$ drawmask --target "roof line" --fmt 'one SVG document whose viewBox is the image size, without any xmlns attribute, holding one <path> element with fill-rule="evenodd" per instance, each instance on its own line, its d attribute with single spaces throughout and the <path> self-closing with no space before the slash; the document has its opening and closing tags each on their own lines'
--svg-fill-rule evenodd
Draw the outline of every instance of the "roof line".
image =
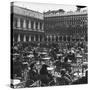
<svg viewBox="0 0 90 90">
<path fill-rule="evenodd" d="M 21 8 L 29 11 L 36 12 L 42 14 L 44 14 L 38 11 L 33 10 L 23 7 L 15 5 L 13 5 L 13 6 Z"/>
</svg>

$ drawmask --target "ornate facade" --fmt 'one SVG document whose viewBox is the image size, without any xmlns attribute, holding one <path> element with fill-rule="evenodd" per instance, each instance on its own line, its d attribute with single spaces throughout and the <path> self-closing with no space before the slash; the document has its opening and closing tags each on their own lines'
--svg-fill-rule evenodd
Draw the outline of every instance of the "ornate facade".
<svg viewBox="0 0 90 90">
<path fill-rule="evenodd" d="M 49 11 L 44 13 L 44 24 L 46 36 L 46 40 L 49 41 L 55 42 L 55 41 L 59 42 L 63 41 L 67 42 L 65 41 L 78 41 L 83 40 L 87 41 L 87 25 L 88 21 L 87 12 L 86 10 L 73 12 L 72 11 L 70 12 L 66 12 L 62 10 L 57 10 L 59 11 Z"/>
<path fill-rule="evenodd" d="M 13 33 L 13 41 L 18 42 L 24 41 L 25 42 L 31 41 L 36 42 L 36 41 L 39 42 L 45 41 L 50 42 L 63 42 L 78 41 L 82 40 L 87 41 L 87 29 L 88 17 L 87 10 L 75 11 L 76 12 L 69 11 L 71 12 L 65 12 L 65 11 L 61 9 L 56 11 L 49 11 L 44 13 L 44 14 L 39 12 L 24 8 L 16 6 L 12 6 L 11 15 L 11 19 L 12 21 L 10 22 L 13 22 L 11 26 L 11 30 Z"/>
<path fill-rule="evenodd" d="M 43 18 L 43 14 L 38 12 L 34 11 L 24 8 L 16 6 L 12 6 L 11 15 L 11 19 L 12 21 L 10 22 L 13 22 L 11 26 L 12 26 L 11 29 L 11 30 L 13 33 L 13 41 L 18 42 L 22 41 L 26 42 L 28 41 L 32 41 L 35 42 L 33 41 L 37 42 L 35 41 L 39 42 L 43 41 L 44 37 L 44 30 L 43 26 L 44 26 Z"/>
</svg>

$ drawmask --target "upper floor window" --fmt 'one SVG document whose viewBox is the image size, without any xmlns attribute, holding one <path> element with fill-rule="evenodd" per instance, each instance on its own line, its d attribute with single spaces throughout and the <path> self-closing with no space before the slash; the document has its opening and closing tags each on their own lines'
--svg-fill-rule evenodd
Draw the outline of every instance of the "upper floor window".
<svg viewBox="0 0 90 90">
<path fill-rule="evenodd" d="M 26 27 L 28 30 L 29 26 L 29 20 L 26 20 Z"/>
<path fill-rule="evenodd" d="M 31 21 L 31 29 L 34 29 L 34 23 L 35 22 Z"/>
<path fill-rule="evenodd" d="M 15 16 L 14 21 L 14 27 L 17 27 L 18 23 L 17 25 L 18 21 L 18 20 Z"/>
<path fill-rule="evenodd" d="M 42 29 L 42 23 L 40 23 L 40 29 Z"/>
<path fill-rule="evenodd" d="M 23 28 L 23 26 L 24 20 L 22 19 L 20 19 L 21 28 Z"/>
<path fill-rule="evenodd" d="M 38 29 L 38 22 L 36 22 L 36 29 Z"/>
</svg>

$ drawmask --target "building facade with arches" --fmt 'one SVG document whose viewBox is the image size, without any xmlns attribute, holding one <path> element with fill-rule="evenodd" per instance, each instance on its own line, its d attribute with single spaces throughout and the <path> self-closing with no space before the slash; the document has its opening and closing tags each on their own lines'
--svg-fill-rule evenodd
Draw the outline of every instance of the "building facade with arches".
<svg viewBox="0 0 90 90">
<path fill-rule="evenodd" d="M 44 27 L 43 14 L 39 12 L 30 10 L 28 9 L 16 6 L 12 6 L 11 9 L 11 30 L 13 38 L 13 41 L 18 42 L 26 42 L 30 41 L 37 42 L 35 41 L 39 42 L 43 41 L 44 37 Z"/>
</svg>

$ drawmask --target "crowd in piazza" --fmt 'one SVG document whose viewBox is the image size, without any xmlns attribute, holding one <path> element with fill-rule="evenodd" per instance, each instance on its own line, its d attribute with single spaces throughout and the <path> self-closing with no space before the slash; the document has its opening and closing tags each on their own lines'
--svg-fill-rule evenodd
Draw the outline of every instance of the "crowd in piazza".
<svg viewBox="0 0 90 90">
<path fill-rule="evenodd" d="M 77 26 L 73 27 L 71 26 L 67 28 L 62 25 L 66 25 L 63 22 L 66 19 L 63 19 L 61 24 L 61 25 L 58 26 L 58 23 L 60 23 L 58 20 L 61 20 L 61 15 L 57 21 L 57 17 L 58 19 L 58 16 L 54 16 L 50 14 L 49 17 L 47 14 L 46 16 L 36 11 L 29 10 L 21 7 L 14 6 L 12 9 L 11 17 L 11 21 L 13 22 L 11 26 L 12 37 L 11 40 L 12 44 L 11 49 L 11 87 L 15 88 L 32 87 L 51 86 L 66 85 L 83 84 L 87 84 L 88 82 L 88 56 L 88 49 L 87 30 L 87 24 L 86 22 L 87 18 L 87 14 L 85 11 L 83 14 L 78 12 L 79 14 L 74 17 L 76 17 L 79 15 L 83 17 L 84 18 L 86 19 L 81 21 L 86 23 L 79 23 L 80 19 L 75 25 Z M 15 84 L 15 80 L 19 82 Z M 28 12 L 26 15 L 25 12 L 28 11 Z M 78 23 L 80 25 L 79 26 L 77 25 Z M 81 25 L 80 27 L 81 24 L 84 26 L 82 27 Z M 55 26 L 53 29 L 52 26 Z M 71 17 L 71 21 L 72 23 L 72 19 Z M 32 13 L 32 15 L 29 14 Z M 19 11 L 20 9 L 20 13 Z"/>
</svg>

